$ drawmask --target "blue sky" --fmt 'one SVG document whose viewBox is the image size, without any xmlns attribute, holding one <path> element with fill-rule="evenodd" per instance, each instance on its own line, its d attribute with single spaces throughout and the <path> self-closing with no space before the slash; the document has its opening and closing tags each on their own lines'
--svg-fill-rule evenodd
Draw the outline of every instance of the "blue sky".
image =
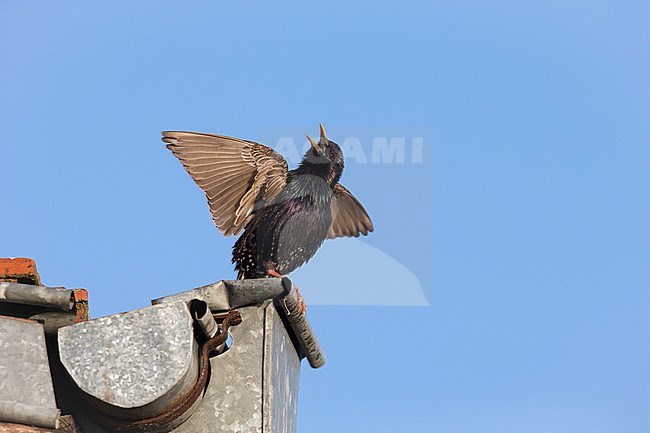
<svg viewBox="0 0 650 433">
<path fill-rule="evenodd" d="M 650 432 L 650 188 L 650 30 L 650 7 L 644 1 L 596 2 L 332 2 L 323 3 L 121 2 L 4 2 L 0 15 L 1 234 L 0 256 L 33 256 L 46 284 L 88 288 L 94 317 L 146 306 L 151 299 L 233 276 L 229 252 L 234 239 L 222 237 L 213 226 L 202 195 L 160 140 L 161 130 L 182 129 L 233 135 L 274 145 L 316 134 L 321 121 L 334 141 L 357 140 L 369 156 L 374 138 L 405 137 L 405 161 L 364 162 L 349 157 L 342 182 L 360 198 L 373 218 L 377 231 L 363 241 L 335 240 L 293 277 L 310 304 L 308 315 L 329 358 L 325 369 L 303 369 L 299 407 L 300 433 L 364 432 L 609 433 Z M 423 142 L 421 162 L 409 158 L 414 136 Z"/>
</svg>

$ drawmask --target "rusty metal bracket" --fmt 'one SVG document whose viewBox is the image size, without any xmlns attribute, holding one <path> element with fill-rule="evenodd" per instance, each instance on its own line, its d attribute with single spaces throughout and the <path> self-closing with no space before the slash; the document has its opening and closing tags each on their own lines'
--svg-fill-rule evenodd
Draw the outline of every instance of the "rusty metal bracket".
<svg viewBox="0 0 650 433">
<path fill-rule="evenodd" d="M 228 330 L 230 326 L 235 326 L 241 323 L 242 319 L 238 311 L 232 310 L 225 314 L 217 315 L 213 315 L 217 321 L 221 321 L 220 332 L 215 336 L 204 343 L 200 348 L 199 374 L 195 386 L 171 408 L 163 413 L 153 417 L 129 423 L 122 423 L 112 426 L 116 432 L 155 430 L 169 424 L 182 415 L 193 406 L 204 390 L 209 376 L 210 362 L 210 354 L 217 348 L 226 342 L 228 335 Z"/>
</svg>

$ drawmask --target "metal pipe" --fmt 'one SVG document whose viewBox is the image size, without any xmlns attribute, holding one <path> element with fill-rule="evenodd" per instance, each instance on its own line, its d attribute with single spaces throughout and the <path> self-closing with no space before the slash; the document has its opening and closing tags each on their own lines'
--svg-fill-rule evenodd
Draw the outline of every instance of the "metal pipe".
<svg viewBox="0 0 650 433">
<path fill-rule="evenodd" d="M 286 295 L 282 297 L 277 297 L 274 302 L 276 306 L 282 313 L 291 327 L 296 338 L 309 363 L 312 368 L 319 368 L 325 365 L 326 358 L 314 333 L 308 320 L 299 307 L 295 289 L 292 282 L 289 278 L 285 277 L 281 279 Z"/>
<path fill-rule="evenodd" d="M 322 367 L 326 361 L 317 339 L 307 319 L 298 306 L 298 302 L 293 284 L 289 278 L 285 277 L 281 279 L 277 278 L 247 279 L 243 280 L 226 280 L 173 295 L 157 299 L 151 302 L 157 304 L 182 300 L 184 302 L 189 303 L 196 298 L 206 302 L 208 309 L 214 313 L 261 303 L 272 298 L 276 306 L 285 318 L 297 340 L 301 350 L 313 368 Z"/>
<path fill-rule="evenodd" d="M 229 292 L 230 308 L 234 309 L 249 305 L 260 303 L 266 300 L 274 298 L 283 294 L 285 289 L 280 279 L 276 278 L 263 278 L 261 279 L 239 280 L 225 280 L 223 281 Z"/>
<path fill-rule="evenodd" d="M 188 303 L 195 299 L 199 299 L 207 302 L 209 309 L 213 312 L 218 312 L 227 311 L 249 305 L 257 304 L 276 297 L 283 294 L 284 289 L 280 279 L 274 278 L 265 278 L 261 279 L 235 280 L 225 280 L 176 294 L 152 300 L 153 305 L 181 300 Z"/>
<path fill-rule="evenodd" d="M 73 290 L 65 289 L 61 287 L 48 287 L 8 282 L 0 282 L 0 302 L 8 302 L 22 304 L 55 308 L 66 311 L 70 311 L 74 306 L 74 295 Z"/>
<path fill-rule="evenodd" d="M 15 401 L 6 401 L 0 400 L 0 421 L 30 425 L 52 429 L 58 429 L 59 425 L 60 410 L 56 408 L 37 406 Z"/>
<path fill-rule="evenodd" d="M 30 316 L 29 319 L 42 323 L 45 333 L 49 335 L 56 335 L 59 329 L 74 324 L 76 320 L 76 316 L 73 312 L 51 311 L 47 311 Z"/>
<path fill-rule="evenodd" d="M 213 338 L 219 331 L 219 327 L 210 310 L 206 302 L 201 300 L 195 299 L 189 305 L 190 310 L 203 331 L 209 339 Z"/>
</svg>

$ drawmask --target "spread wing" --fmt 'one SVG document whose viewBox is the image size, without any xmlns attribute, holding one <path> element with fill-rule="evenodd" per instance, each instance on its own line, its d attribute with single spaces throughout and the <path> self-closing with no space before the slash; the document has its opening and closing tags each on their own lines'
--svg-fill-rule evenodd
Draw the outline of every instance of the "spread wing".
<svg viewBox="0 0 650 433">
<path fill-rule="evenodd" d="M 250 141 L 230 137 L 190 132 L 164 131 L 162 139 L 201 189 L 205 192 L 213 219 L 219 230 L 227 236 L 240 233 L 251 218 L 258 202 L 271 200 L 285 186 L 288 168 L 287 163 L 282 156 L 269 147 Z"/>
<path fill-rule="evenodd" d="M 360 203 L 346 188 L 338 183 L 334 188 L 331 207 L 332 213 L 332 223 L 329 229 L 328 235 L 328 239 L 333 239 L 339 237 L 357 237 L 361 234 L 366 235 L 374 230 L 372 222 L 368 214 Z"/>
</svg>

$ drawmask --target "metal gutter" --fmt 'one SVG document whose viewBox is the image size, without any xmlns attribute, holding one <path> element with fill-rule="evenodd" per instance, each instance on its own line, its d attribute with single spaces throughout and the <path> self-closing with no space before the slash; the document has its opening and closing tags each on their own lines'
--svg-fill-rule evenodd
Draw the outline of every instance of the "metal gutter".
<svg viewBox="0 0 650 433">
<path fill-rule="evenodd" d="M 0 302 L 5 302 L 22 304 L 54 308 L 65 311 L 69 311 L 73 309 L 74 305 L 74 295 L 73 290 L 66 289 L 58 287 L 51 287 L 39 286 L 10 282 L 0 282 Z"/>
<path fill-rule="evenodd" d="M 249 305 L 260 304 L 268 300 L 272 300 L 288 326 L 299 347 L 299 353 L 307 359 L 311 367 L 320 369 L 326 362 L 326 358 L 321 348 L 317 338 L 307 318 L 299 309 L 294 285 L 287 276 L 281 279 L 273 278 L 238 280 L 225 280 L 176 294 L 152 300 L 153 305 L 181 300 L 188 303 L 195 299 L 204 300 L 213 313 L 223 312 Z"/>
</svg>

